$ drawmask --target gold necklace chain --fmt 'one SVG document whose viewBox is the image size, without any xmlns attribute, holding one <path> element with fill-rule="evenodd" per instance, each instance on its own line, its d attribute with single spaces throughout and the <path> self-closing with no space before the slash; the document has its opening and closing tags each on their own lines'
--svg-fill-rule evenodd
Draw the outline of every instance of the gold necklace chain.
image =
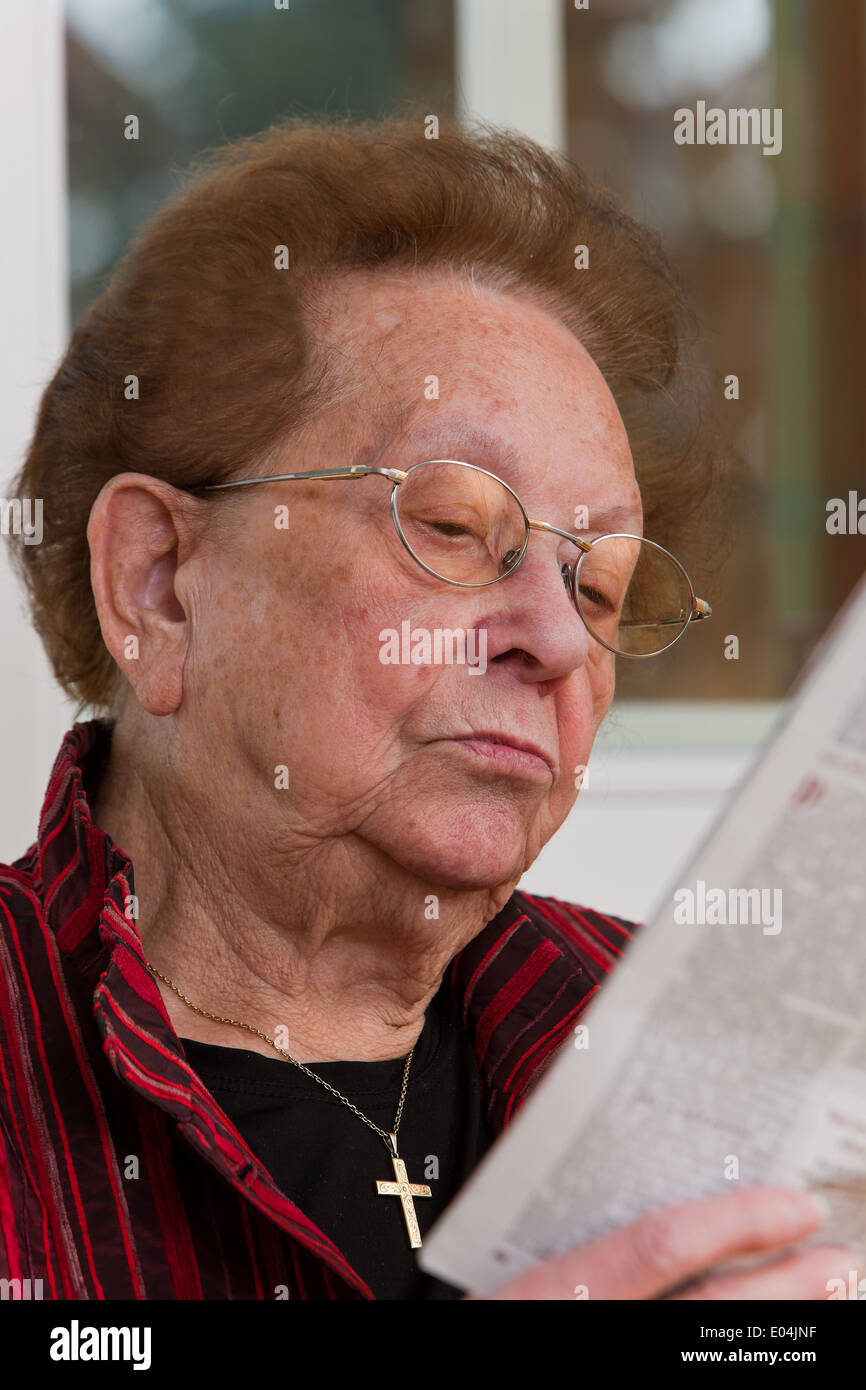
<svg viewBox="0 0 866 1390">
<path fill-rule="evenodd" d="M 182 993 L 175 983 L 145 960 L 147 967 L 152 974 L 162 981 L 192 1010 L 199 1015 L 219 1023 L 239 1027 L 254 1034 L 270 1046 L 283 1057 L 336 1096 L 372 1129 L 381 1136 L 389 1149 L 389 1153 L 397 1151 L 390 1135 L 376 1125 L 335 1088 L 276 1044 L 267 1034 L 249 1024 L 203 1010 Z M 401 1092 L 392 1134 L 396 1136 L 400 1121 L 407 1088 L 409 1071 L 414 1050 L 414 1045 L 406 1059 Z"/>
</svg>

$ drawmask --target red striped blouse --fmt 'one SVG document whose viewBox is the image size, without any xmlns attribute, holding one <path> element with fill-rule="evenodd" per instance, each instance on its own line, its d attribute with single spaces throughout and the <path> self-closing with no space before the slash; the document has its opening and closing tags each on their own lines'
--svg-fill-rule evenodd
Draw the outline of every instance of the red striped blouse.
<svg viewBox="0 0 866 1390">
<path fill-rule="evenodd" d="M 50 778 L 35 843 L 14 865 L 0 865 L 0 1278 L 30 1280 L 31 1297 L 79 1299 L 370 1299 L 375 1296 L 334 1244 L 276 1185 L 187 1061 L 144 958 L 138 932 L 123 910 L 134 885 L 131 862 L 92 821 L 87 802 L 85 761 L 106 733 L 101 720 L 75 724 L 65 737 Z M 495 1136 L 506 1127 L 634 933 L 634 924 L 590 909 L 516 892 L 503 911 L 451 961 L 446 977 L 475 1050 L 488 1122 Z"/>
</svg>

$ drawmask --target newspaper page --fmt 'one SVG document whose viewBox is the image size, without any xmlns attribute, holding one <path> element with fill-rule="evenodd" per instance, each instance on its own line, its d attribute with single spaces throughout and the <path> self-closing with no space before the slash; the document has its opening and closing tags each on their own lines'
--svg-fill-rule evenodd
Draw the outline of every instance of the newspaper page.
<svg viewBox="0 0 866 1390">
<path fill-rule="evenodd" d="M 659 1206 L 728 1191 L 732 1183 L 802 1185 L 821 1191 L 832 1208 L 819 1239 L 866 1244 L 866 578 L 844 606 L 798 680 L 781 725 L 683 873 L 664 897 L 523 1106 L 429 1234 L 419 1255 L 422 1267 L 474 1293 L 490 1294 L 539 1260 L 581 1245 Z"/>
</svg>

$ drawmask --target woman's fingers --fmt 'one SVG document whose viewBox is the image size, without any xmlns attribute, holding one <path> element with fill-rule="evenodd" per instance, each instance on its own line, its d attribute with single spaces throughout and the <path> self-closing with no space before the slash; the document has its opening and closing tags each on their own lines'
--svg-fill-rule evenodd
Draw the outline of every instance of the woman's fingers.
<svg viewBox="0 0 866 1390">
<path fill-rule="evenodd" d="M 708 1300 L 810 1300 L 827 1299 L 833 1286 L 831 1281 L 839 1278 L 848 1289 L 851 1270 L 857 1271 L 857 1280 L 866 1273 L 862 1256 L 843 1246 L 819 1246 L 775 1262 L 771 1265 L 751 1272 L 710 1277 L 692 1288 L 671 1296 L 671 1301 Z"/>
<path fill-rule="evenodd" d="M 732 1256 L 783 1248 L 814 1233 L 824 1218 L 824 1209 L 804 1191 L 758 1187 L 651 1211 L 635 1222 L 585 1246 L 541 1262 L 494 1294 L 495 1299 L 641 1299 L 659 1296 Z M 733 1279 L 753 1276 L 733 1275 Z"/>
</svg>

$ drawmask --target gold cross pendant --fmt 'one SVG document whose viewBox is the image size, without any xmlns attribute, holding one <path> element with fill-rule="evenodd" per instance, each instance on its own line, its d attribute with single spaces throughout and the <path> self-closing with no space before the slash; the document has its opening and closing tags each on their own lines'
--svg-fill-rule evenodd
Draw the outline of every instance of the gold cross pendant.
<svg viewBox="0 0 866 1390">
<path fill-rule="evenodd" d="M 414 1207 L 413 1197 L 431 1197 L 432 1193 L 429 1185 L 409 1183 L 404 1161 L 398 1157 L 396 1135 L 392 1132 L 389 1136 L 392 1149 L 392 1160 L 396 1181 L 377 1180 L 377 1195 L 392 1195 L 401 1198 L 404 1216 L 412 1248 L 420 1248 L 422 1242 Z"/>
</svg>

